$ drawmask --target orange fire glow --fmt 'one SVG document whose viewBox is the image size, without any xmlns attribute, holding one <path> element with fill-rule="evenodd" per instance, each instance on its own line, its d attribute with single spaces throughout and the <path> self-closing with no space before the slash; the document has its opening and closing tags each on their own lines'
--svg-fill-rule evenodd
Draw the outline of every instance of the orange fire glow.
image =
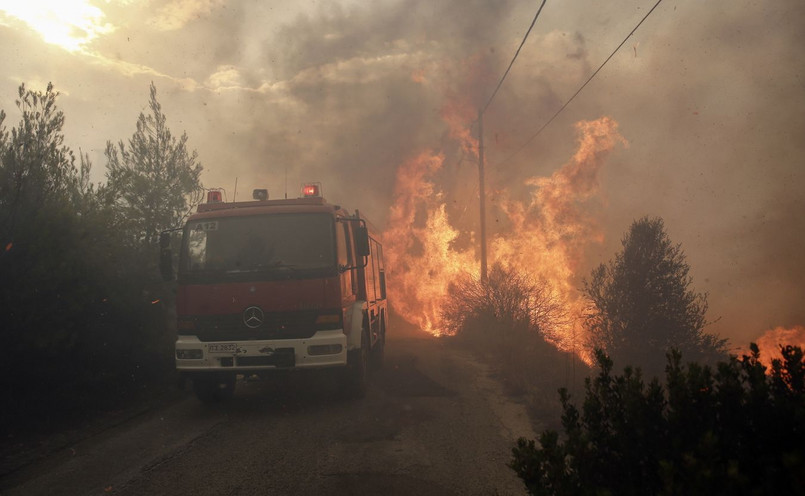
<svg viewBox="0 0 805 496">
<path fill-rule="evenodd" d="M 422 84 L 426 81 L 425 72 L 423 69 L 419 69 L 412 72 L 411 76 L 411 80 L 416 83 Z"/>
<path fill-rule="evenodd" d="M 760 351 L 760 362 L 766 366 L 771 368 L 771 361 L 782 357 L 780 351 L 780 345 L 789 345 L 798 346 L 805 349 L 805 326 L 795 326 L 791 328 L 778 327 L 768 330 L 753 342 L 757 344 Z M 748 354 L 751 352 L 747 348 L 739 353 L 739 355 Z"/>
<path fill-rule="evenodd" d="M 570 160 L 549 177 L 529 177 L 525 183 L 532 188 L 526 201 L 514 199 L 509 191 L 494 184 L 497 214 L 506 219 L 489 238 L 489 267 L 498 262 L 507 267 L 515 267 L 545 281 L 570 316 L 580 317 L 584 307 L 578 288 L 580 265 L 586 248 L 602 240 L 603 236 L 589 208 L 589 201 L 599 194 L 598 173 L 607 155 L 617 145 L 626 143 L 617 130 L 617 122 L 604 116 L 597 120 L 577 123 L 579 148 Z M 479 275 L 479 260 L 475 246 L 477 240 L 474 232 L 467 233 L 472 245 L 464 248 L 456 241 L 462 232 L 448 216 L 443 191 L 434 179 L 446 160 L 442 153 L 424 152 L 399 166 L 388 227 L 383 236 L 390 273 L 390 298 L 395 309 L 402 317 L 426 331 L 438 335 L 443 333 L 440 308 L 447 294 L 449 284 L 464 274 Z M 475 116 L 470 112 L 444 108 L 441 115 L 450 129 L 450 137 L 458 142 L 464 151 L 477 156 L 477 143 L 469 133 L 469 123 Z M 563 350 L 574 350 L 583 355 L 578 342 L 581 331 L 576 318 L 547 337 Z"/>
<path fill-rule="evenodd" d="M 599 193 L 598 173 L 608 153 L 618 144 L 627 144 L 617 130 L 617 123 L 606 116 L 594 121 L 584 121 L 576 124 L 579 147 L 572 159 L 548 177 L 532 177 L 525 182 L 533 188 L 529 202 L 512 201 L 504 194 L 500 205 L 512 224 L 511 231 L 496 235 L 491 246 L 491 259 L 506 266 L 520 268 L 547 282 L 555 297 L 562 303 L 571 320 L 562 328 L 554 330 L 555 335 L 549 336 L 560 349 L 580 351 L 578 341 L 581 331 L 577 321 L 586 306 L 578 289 L 578 277 L 585 248 L 603 241 L 603 234 L 585 204 Z"/>
<path fill-rule="evenodd" d="M 424 331 L 440 335 L 440 301 L 445 297 L 449 283 L 465 272 L 478 275 L 477 263 L 473 252 L 456 250 L 450 246 L 460 233 L 450 225 L 445 210 L 445 204 L 440 201 L 440 193 L 428 177 L 443 166 L 444 156 L 426 152 L 405 163 L 398 169 L 394 194 L 395 200 L 390 212 L 389 227 L 382 236 L 386 245 L 385 255 L 394 281 L 389 289 L 395 310 L 407 320 L 420 326 Z M 417 225 L 417 217 L 424 212 L 425 218 L 423 225 Z"/>
</svg>

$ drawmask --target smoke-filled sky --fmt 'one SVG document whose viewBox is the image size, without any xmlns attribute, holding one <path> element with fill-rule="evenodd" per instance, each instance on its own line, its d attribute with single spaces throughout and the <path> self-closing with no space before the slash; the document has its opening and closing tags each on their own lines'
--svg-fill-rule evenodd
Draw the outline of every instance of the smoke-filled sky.
<svg viewBox="0 0 805 496">
<path fill-rule="evenodd" d="M 6 125 L 15 125 L 19 117 L 14 104 L 20 82 L 37 91 L 53 82 L 66 117 L 66 144 L 91 156 L 96 181 L 104 180 L 104 143 L 130 138 L 139 112 L 147 110 L 148 86 L 153 81 L 173 133 L 188 133 L 190 148 L 198 151 L 206 187 L 224 187 L 229 198 L 248 199 L 252 188 L 268 186 L 271 197 L 296 196 L 301 181 L 321 181 L 327 199 L 364 212 L 382 229 L 387 223 L 397 167 L 426 149 L 445 154 L 445 163 L 437 179 L 453 223 L 466 232 L 477 230 L 477 165 L 445 123 L 446 108 L 465 108 L 465 128 L 477 135 L 474 111 L 488 100 L 526 31 L 540 2 L 475 0 L 396 0 L 360 1 L 185 0 L 0 0 L 0 106 L 8 115 Z M 609 116 L 629 145 L 618 146 L 600 170 L 600 199 L 591 213 L 605 234 L 603 242 L 592 244 L 578 278 L 614 256 L 631 221 L 647 215 L 663 217 L 670 237 L 686 251 L 695 290 L 709 293 L 711 328 L 740 347 L 769 328 L 805 325 L 805 10 L 801 0 L 754 1 L 665 0 L 577 98 L 537 138 L 522 146 L 568 99 L 653 6 L 654 0 L 549 0 L 518 58 L 484 117 L 490 223 L 494 235 L 496 194 L 528 195 L 527 177 L 548 176 L 569 160 L 576 148 L 575 122 Z"/>
</svg>

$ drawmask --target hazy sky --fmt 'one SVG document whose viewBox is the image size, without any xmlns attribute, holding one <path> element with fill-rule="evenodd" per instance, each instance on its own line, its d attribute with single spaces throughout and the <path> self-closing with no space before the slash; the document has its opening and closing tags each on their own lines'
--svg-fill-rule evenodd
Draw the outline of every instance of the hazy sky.
<svg viewBox="0 0 805 496">
<path fill-rule="evenodd" d="M 66 117 L 66 145 L 90 154 L 96 180 L 104 179 L 106 141 L 126 140 L 133 134 L 138 113 L 147 109 L 148 85 L 153 81 L 173 133 L 187 132 L 190 147 L 198 151 L 206 187 L 224 187 L 231 200 L 238 179 L 238 199 L 247 199 L 253 187 L 268 187 L 272 197 L 282 197 L 286 183 L 292 197 L 304 180 L 321 181 L 327 199 L 367 212 L 381 228 L 385 225 L 397 167 L 424 149 L 441 150 L 447 159 L 440 181 L 457 223 L 470 231 L 477 194 L 475 160 L 463 153 L 442 118 L 444 106 L 455 100 L 476 108 L 488 100 L 541 2 L 475 0 L 281 1 L 261 0 L 92 1 L 0 0 L 0 104 L 11 127 L 19 118 L 14 103 L 19 83 L 40 91 L 53 81 Z M 681 243 L 691 266 L 694 289 L 709 293 L 710 319 L 721 319 L 710 328 L 741 346 L 770 328 L 805 325 L 805 56 L 805 4 L 800 0 L 665 0 L 602 71 L 548 128 L 521 150 L 524 143 L 570 97 L 656 2 L 652 0 L 549 0 L 508 77 L 485 115 L 488 190 L 526 194 L 522 183 L 528 177 L 549 175 L 569 159 L 576 146 L 575 122 L 607 116 L 617 121 L 628 146 L 619 146 L 601 171 L 601 207 L 595 213 L 607 237 L 588 254 L 581 276 L 616 253 L 622 235 L 634 219 L 647 215 L 663 217 L 672 240 Z"/>
</svg>

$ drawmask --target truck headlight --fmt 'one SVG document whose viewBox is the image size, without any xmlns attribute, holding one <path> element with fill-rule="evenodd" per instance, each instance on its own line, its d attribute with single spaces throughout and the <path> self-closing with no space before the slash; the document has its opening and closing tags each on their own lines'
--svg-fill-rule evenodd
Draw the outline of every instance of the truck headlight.
<svg viewBox="0 0 805 496">
<path fill-rule="evenodd" d="M 331 344 L 329 345 L 312 345 L 308 347 L 308 354 L 312 356 L 327 355 L 332 355 L 341 353 L 342 349 L 342 344 Z"/>
<path fill-rule="evenodd" d="M 317 316 L 315 321 L 316 329 L 321 330 L 337 329 L 342 328 L 342 317 L 340 313 L 325 313 Z"/>
<path fill-rule="evenodd" d="M 176 359 L 203 359 L 203 353 L 202 349 L 176 349 Z"/>
</svg>

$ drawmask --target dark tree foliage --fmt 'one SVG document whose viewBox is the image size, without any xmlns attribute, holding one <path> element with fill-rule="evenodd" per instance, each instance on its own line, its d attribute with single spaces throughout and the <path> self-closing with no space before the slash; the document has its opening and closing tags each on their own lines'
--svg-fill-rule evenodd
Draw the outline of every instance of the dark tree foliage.
<svg viewBox="0 0 805 496">
<path fill-rule="evenodd" d="M 585 320 L 590 334 L 590 349 L 603 349 L 617 363 L 639 365 L 649 375 L 660 375 L 664 356 L 670 349 L 679 349 L 689 360 L 711 362 L 724 358 L 726 341 L 705 332 L 707 304 L 706 295 L 692 291 L 688 265 L 680 245 L 674 245 L 666 234 L 662 219 L 643 218 L 634 222 L 622 240 L 623 249 L 613 260 L 594 269 L 589 280 L 584 280 L 584 292 L 591 302 L 591 308 Z"/>
<path fill-rule="evenodd" d="M 6 114 L 0 110 L 0 214 L 0 236 L 6 239 L 13 239 L 15 230 L 19 224 L 29 221 L 29 216 L 42 205 L 63 203 L 76 180 L 76 172 L 73 153 L 63 143 L 64 137 L 61 131 L 65 117 L 56 105 L 57 93 L 49 83 L 45 92 L 27 91 L 24 84 L 19 87 L 16 105 L 21 114 L 21 122 L 8 133 L 2 125 Z"/>
<path fill-rule="evenodd" d="M 586 394 L 581 410 L 574 406 L 565 390 L 560 390 L 564 435 L 562 441 L 556 431 L 544 430 L 538 442 L 519 438 L 510 465 L 524 482 L 531 495 L 594 495 L 801 494 L 805 483 L 805 365 L 802 348 L 790 346 L 781 347 L 783 360 L 774 360 L 771 370 L 760 364 L 758 347 L 752 343 L 752 354 L 719 362 L 716 368 L 694 364 L 682 366 L 680 352 L 669 352 L 665 388 L 655 379 L 646 385 L 639 372 L 626 367 L 622 376 L 612 376 L 612 361 L 600 351 L 596 354 L 601 373 L 585 383 Z"/>
<path fill-rule="evenodd" d="M 158 100 L 155 86 L 151 82 L 149 103 L 150 115 L 140 113 L 135 132 L 126 145 L 121 140 L 116 147 L 108 141 L 106 149 L 108 185 L 115 197 L 118 214 L 118 223 L 130 234 L 135 245 L 145 249 L 153 260 L 160 231 L 178 226 L 189 209 L 189 205 L 201 191 L 200 176 L 203 167 L 197 163 L 197 153 L 188 151 L 186 133 L 177 140 L 167 126 L 167 119 Z"/>
<path fill-rule="evenodd" d="M 108 187 L 92 184 L 89 179 L 91 166 L 87 157 L 79 155 L 81 165 L 77 169 L 73 152 L 63 144 L 64 115 L 56 104 L 58 95 L 50 84 L 44 92 L 28 90 L 22 84 L 16 105 L 22 118 L 10 131 L 3 126 L 6 114 L 0 110 L 0 282 L 0 311 L 4 319 L 0 331 L 5 356 L 0 362 L 0 387 L 4 392 L 5 406 L 0 412 L 3 440 L 26 423 L 40 430 L 61 424 L 65 419 L 91 409 L 108 408 L 135 389 L 140 388 L 168 370 L 171 358 L 162 305 L 148 292 L 159 275 L 142 270 L 126 241 L 129 233 L 116 227 L 113 197 Z"/>
</svg>

